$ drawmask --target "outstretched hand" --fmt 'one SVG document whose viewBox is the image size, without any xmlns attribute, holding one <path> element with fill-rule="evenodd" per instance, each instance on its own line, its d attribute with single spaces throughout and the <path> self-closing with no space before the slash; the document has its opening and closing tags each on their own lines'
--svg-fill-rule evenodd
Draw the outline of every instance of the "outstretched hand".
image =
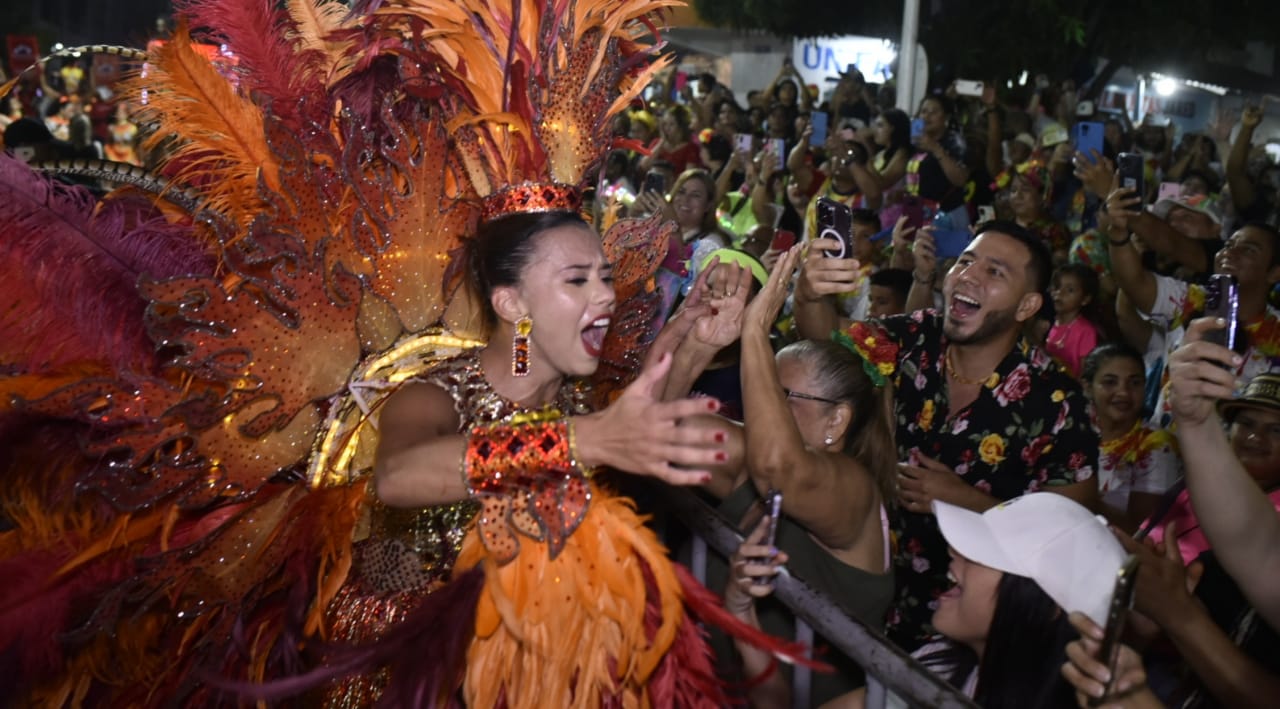
<svg viewBox="0 0 1280 709">
<path fill-rule="evenodd" d="M 665 352 L 653 365 L 647 366 L 617 400 L 600 412 L 574 418 L 578 453 L 584 465 L 595 467 L 602 465 L 633 473 L 657 478 L 673 485 L 700 485 L 711 481 L 710 467 L 728 460 L 723 431 L 680 426 L 681 420 L 700 414 L 716 413 L 720 407 L 719 402 L 710 398 L 684 399 L 667 402 L 660 400 L 674 358 Z"/>
<path fill-rule="evenodd" d="M 802 245 L 794 245 L 780 256 L 764 287 L 744 310 L 742 328 L 744 332 L 749 328 L 768 333 L 776 321 L 787 296 L 792 277 L 800 260 Z"/>
<path fill-rule="evenodd" d="M 735 263 L 725 264 L 718 268 L 718 257 L 707 265 L 694 287 L 703 289 L 698 293 L 696 302 L 708 305 L 698 315 L 692 331 L 693 338 L 700 344 L 718 349 L 728 346 L 737 340 L 741 334 L 742 315 L 750 294 L 753 276 L 750 270 Z M 702 278 L 714 272 L 714 277 Z"/>
</svg>

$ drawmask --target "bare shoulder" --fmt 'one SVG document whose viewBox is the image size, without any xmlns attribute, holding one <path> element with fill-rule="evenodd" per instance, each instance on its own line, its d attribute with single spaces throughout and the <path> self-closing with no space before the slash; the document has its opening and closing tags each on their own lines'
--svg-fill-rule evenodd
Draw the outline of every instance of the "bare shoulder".
<svg viewBox="0 0 1280 709">
<path fill-rule="evenodd" d="M 453 398 L 446 390 L 435 384 L 418 381 L 412 381 L 403 385 L 387 398 L 379 413 L 379 427 L 384 444 L 394 445 L 398 442 L 409 444 L 420 442 L 424 438 L 457 433 L 461 422 Z"/>
</svg>

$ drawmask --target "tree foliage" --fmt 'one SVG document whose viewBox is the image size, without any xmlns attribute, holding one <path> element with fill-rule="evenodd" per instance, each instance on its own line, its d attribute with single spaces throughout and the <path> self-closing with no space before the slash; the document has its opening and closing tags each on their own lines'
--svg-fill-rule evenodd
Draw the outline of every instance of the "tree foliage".
<svg viewBox="0 0 1280 709">
<path fill-rule="evenodd" d="M 1170 72 L 1203 61 L 1210 54 L 1242 50 L 1247 39 L 1272 40 L 1271 32 L 1280 24 L 1280 3 L 1251 0 L 1123 0 L 1024 0 L 1018 3 L 997 3 L 986 0 L 941 0 L 921 2 L 920 36 L 936 72 L 947 76 L 1004 80 L 1025 71 L 1064 75 L 1099 56 L 1140 69 Z M 901 33 L 902 3 L 850 3 L 842 7 L 825 0 L 691 0 L 704 21 L 727 28 L 762 30 L 785 37 L 815 37 L 854 34 L 897 38 Z"/>
</svg>

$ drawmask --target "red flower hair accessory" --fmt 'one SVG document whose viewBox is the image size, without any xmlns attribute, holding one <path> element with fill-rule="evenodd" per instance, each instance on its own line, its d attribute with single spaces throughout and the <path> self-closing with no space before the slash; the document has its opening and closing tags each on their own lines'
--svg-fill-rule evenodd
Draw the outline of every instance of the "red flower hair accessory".
<svg viewBox="0 0 1280 709">
<path fill-rule="evenodd" d="M 883 387 L 896 370 L 899 350 L 898 345 L 888 339 L 882 331 L 864 322 L 854 322 L 847 330 L 833 332 L 832 339 L 858 355 L 862 361 L 864 370 L 877 387 Z"/>
</svg>

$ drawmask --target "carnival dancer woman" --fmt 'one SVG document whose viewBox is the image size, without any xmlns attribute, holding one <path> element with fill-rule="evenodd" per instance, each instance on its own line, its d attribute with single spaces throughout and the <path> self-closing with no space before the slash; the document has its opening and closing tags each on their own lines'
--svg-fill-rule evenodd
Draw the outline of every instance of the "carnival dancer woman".
<svg viewBox="0 0 1280 709">
<path fill-rule="evenodd" d="M 645 628 L 646 604 L 677 602 L 677 582 L 659 544 L 626 502 L 608 495 L 590 480 L 599 465 L 649 475 L 675 484 L 698 484 L 710 477 L 706 467 L 725 461 L 724 435 L 711 429 L 688 430 L 677 425 L 682 418 L 714 412 L 719 404 L 707 398 L 660 402 L 656 395 L 672 360 L 665 354 L 611 405 L 593 414 L 583 379 L 596 371 L 615 302 L 611 270 L 594 231 L 572 212 L 507 215 L 485 225 L 468 247 L 468 266 L 492 329 L 488 345 L 445 361 L 392 394 L 382 409 L 375 481 L 378 498 L 386 507 L 418 509 L 480 500 L 481 515 L 460 546 L 455 572 L 481 566 L 488 580 L 476 617 L 477 640 L 468 655 L 467 703 L 471 705 L 599 705 L 607 695 L 640 696 L 677 632 L 689 633 L 666 605 L 658 628 Z M 394 530 L 382 520 L 403 515 L 391 511 L 373 521 L 400 554 L 428 551 L 411 546 L 416 525 Z M 541 495 L 524 509 L 529 526 L 515 522 L 523 496 L 547 489 L 563 509 L 541 513 Z M 369 600 L 351 595 L 330 610 L 337 622 Z M 523 447 L 519 453 L 496 452 L 515 440 Z M 619 568 L 614 554 L 630 556 L 627 568 Z M 438 507 L 408 516 L 438 516 Z"/>
<path fill-rule="evenodd" d="M 653 303 L 643 291 L 671 234 L 657 223 L 619 223 L 602 242 L 579 217 L 582 185 L 612 145 L 610 122 L 666 62 L 647 62 L 649 34 L 670 0 L 500 3 L 388 0 L 349 14 L 333 3 L 301 2 L 282 7 L 203 0 L 186 5 L 192 24 L 223 34 L 242 61 L 235 85 L 200 57 L 184 27 L 153 53 L 131 97 L 145 90 L 158 142 L 173 137 L 172 178 L 129 179 L 172 203 L 165 212 L 136 194 L 114 195 L 103 208 L 0 159 L 10 200 L 0 200 L 0 222 L 22 236 L 2 264 L 16 303 L 11 321 L 43 338 L 6 329 L 6 401 L 23 401 L 7 432 L 0 498 L 14 530 L 0 533 L 0 567 L 24 582 L 0 590 L 0 674 L 22 678 L 14 694 L 32 705 L 79 701 L 109 706 L 225 705 L 227 684 L 262 697 L 292 695 L 311 687 L 339 706 L 446 704 L 461 698 L 468 706 L 718 705 L 721 694 L 695 619 L 716 622 L 717 602 L 672 564 L 629 506 L 591 476 L 600 465 L 691 484 L 725 453 L 719 432 L 676 425 L 715 402 L 664 402 L 674 337 L 642 367 Z M 474 299 L 452 297 L 450 266 L 469 272 Z M 473 339 L 470 303 L 490 322 L 486 339 Z M 44 261 L 66 252 L 54 285 Z M 74 315 L 49 310 L 70 299 Z M 350 30 L 350 43 L 324 40 Z"/>
</svg>

